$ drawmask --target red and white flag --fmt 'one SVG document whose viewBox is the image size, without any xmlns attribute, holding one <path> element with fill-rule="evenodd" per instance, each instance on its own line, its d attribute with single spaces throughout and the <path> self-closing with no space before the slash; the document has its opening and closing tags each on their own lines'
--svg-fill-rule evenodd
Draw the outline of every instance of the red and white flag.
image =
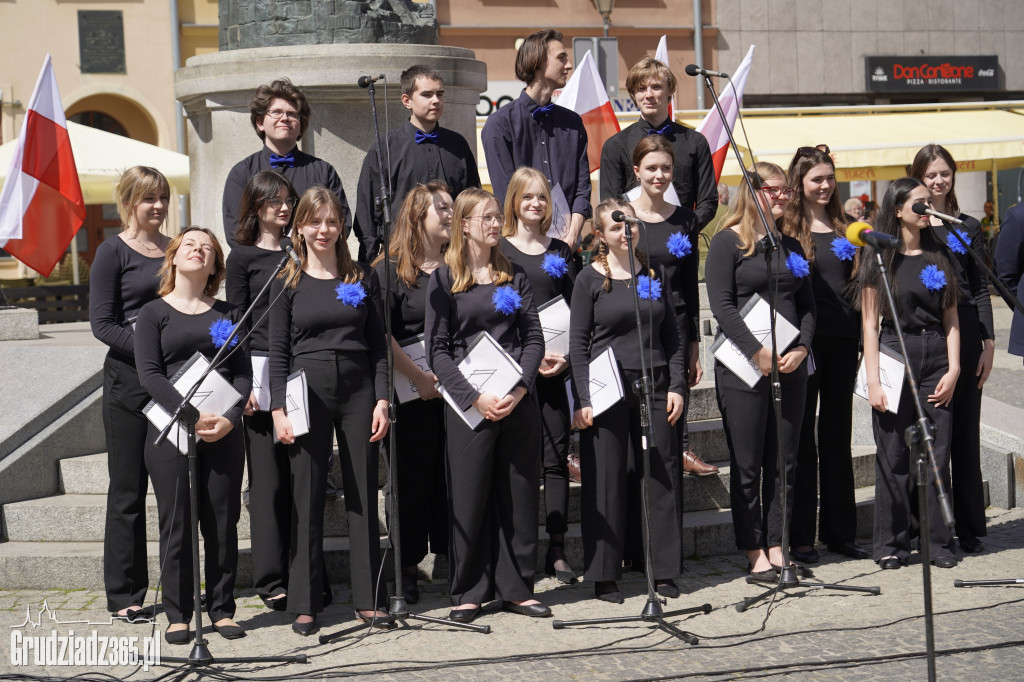
<svg viewBox="0 0 1024 682">
<path fill-rule="evenodd" d="M 63 255 L 85 218 L 86 210 L 68 133 L 66 121 L 50 59 L 47 55 L 31 98 L 3 189 L 0 193 L 0 247 L 29 267 L 47 277 Z"/>
<path fill-rule="evenodd" d="M 593 172 L 600 167 L 601 150 L 605 141 L 620 130 L 619 124 L 613 110 L 604 84 L 593 59 L 592 53 L 588 51 L 576 68 L 557 100 L 558 105 L 569 109 L 580 115 L 587 130 L 589 170 Z"/>
<path fill-rule="evenodd" d="M 667 35 L 663 35 L 660 39 L 655 54 L 655 59 L 662 63 L 671 70 L 667 47 Z M 668 113 L 668 117 L 670 121 L 674 121 L 675 95 L 673 95 L 669 102 Z"/>
<path fill-rule="evenodd" d="M 716 183 L 720 180 L 723 168 L 729 149 L 729 137 L 717 110 L 711 108 L 696 130 L 704 134 L 710 146 L 715 173 Z M 747 53 L 719 98 L 721 106 L 727 120 L 730 131 L 734 129 L 738 112 L 742 104 L 742 97 L 752 61 L 754 45 L 751 45 Z"/>
</svg>

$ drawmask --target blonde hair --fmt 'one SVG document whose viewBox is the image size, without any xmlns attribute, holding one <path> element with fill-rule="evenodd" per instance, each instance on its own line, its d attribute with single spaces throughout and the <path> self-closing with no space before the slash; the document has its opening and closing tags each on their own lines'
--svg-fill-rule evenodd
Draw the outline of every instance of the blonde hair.
<svg viewBox="0 0 1024 682">
<path fill-rule="evenodd" d="M 165 252 L 164 262 L 159 270 L 160 282 L 157 294 L 164 297 L 175 290 L 176 267 L 173 262 L 184 238 L 189 232 L 201 232 L 209 236 L 212 243 L 214 255 L 214 269 L 208 278 L 203 293 L 208 296 L 215 296 L 226 275 L 225 261 L 222 247 L 216 235 L 209 229 L 197 226 L 186 226 L 180 233 L 173 237 Z"/>
<path fill-rule="evenodd" d="M 164 175 L 154 168 L 143 166 L 135 166 L 122 173 L 115 187 L 115 193 L 117 209 L 122 223 L 122 230 L 132 227 L 134 210 L 142 201 L 146 195 L 155 192 L 162 192 L 170 194 L 170 186 Z"/>
<path fill-rule="evenodd" d="M 467 264 L 468 258 L 468 240 L 463 230 L 463 223 L 482 202 L 493 201 L 500 207 L 500 203 L 494 195 L 489 192 L 475 188 L 467 188 L 460 193 L 454 203 L 451 233 L 449 247 L 445 253 L 445 261 L 451 271 L 451 293 L 458 293 L 466 291 L 474 284 L 473 276 Z M 500 245 L 496 245 L 491 248 L 489 263 L 491 271 L 495 278 L 495 284 L 501 285 L 511 281 L 514 273 L 511 262 L 501 250 Z"/>
<path fill-rule="evenodd" d="M 594 229 L 601 234 L 602 238 L 598 245 L 596 254 L 594 258 L 601 266 L 606 274 L 602 287 L 607 292 L 611 292 L 611 275 L 608 263 L 608 242 L 603 238 L 606 228 L 615 222 L 611 218 L 611 213 L 617 210 L 628 210 L 635 215 L 635 211 L 629 203 L 618 197 L 612 197 L 600 203 L 594 211 Z M 638 247 L 634 245 L 634 254 L 649 277 L 654 278 L 656 273 L 650 268 L 646 255 Z"/>
<path fill-rule="evenodd" d="M 547 179 L 540 171 L 534 168 L 524 166 L 516 170 L 510 179 L 506 193 L 504 212 L 504 222 L 501 233 L 504 238 L 517 235 L 519 221 L 518 208 L 529 184 L 533 181 L 540 182 L 542 191 L 547 200 L 545 212 L 540 225 L 540 232 L 542 236 L 547 234 L 552 222 L 553 210 L 550 189 Z"/>
<path fill-rule="evenodd" d="M 744 256 L 750 256 L 755 253 L 757 246 L 757 226 L 762 223 L 757 209 L 756 198 L 752 196 L 746 182 L 740 182 L 735 200 L 730 205 L 730 211 L 722 221 L 719 231 L 738 226 L 739 248 L 744 251 Z M 767 162 L 757 162 L 749 173 L 757 175 L 751 178 L 758 192 L 765 181 L 781 177 L 785 182 L 788 178 L 782 168 L 775 164 Z"/>
<path fill-rule="evenodd" d="M 332 191 L 320 184 L 309 189 L 302 195 L 294 212 L 291 235 L 295 250 L 300 258 L 300 265 L 296 265 L 293 261 L 289 260 L 280 276 L 289 287 L 295 288 L 308 261 L 308 250 L 299 228 L 313 223 L 316 213 L 325 206 L 329 207 L 341 229 L 335 245 L 339 274 L 343 282 L 351 283 L 360 282 L 364 274 L 361 267 L 352 260 L 344 233 L 343 212 L 340 200 Z"/>
</svg>

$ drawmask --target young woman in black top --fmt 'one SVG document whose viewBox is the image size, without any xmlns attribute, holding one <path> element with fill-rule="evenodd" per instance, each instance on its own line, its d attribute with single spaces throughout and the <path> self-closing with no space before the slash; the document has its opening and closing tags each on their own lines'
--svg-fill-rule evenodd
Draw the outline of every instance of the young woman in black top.
<svg viewBox="0 0 1024 682">
<path fill-rule="evenodd" d="M 665 267 L 671 301 L 674 305 L 680 343 L 687 358 L 687 377 L 683 413 L 678 425 L 682 443 L 683 474 L 697 476 L 718 474 L 718 468 L 707 464 L 690 450 L 687 417 L 689 389 L 700 381 L 703 373 L 699 358 L 699 340 L 697 334 L 700 308 L 698 282 L 700 227 L 696 214 L 688 207 L 676 206 L 665 199 L 665 192 L 672 185 L 675 156 L 671 143 L 661 135 L 646 135 L 635 147 L 632 158 L 633 170 L 639 183 L 640 195 L 630 203 L 637 216 L 646 223 L 646 234 L 641 234 L 639 246 L 648 250 L 651 260 Z"/>
<path fill-rule="evenodd" d="M 390 242 L 389 254 L 390 298 L 385 303 L 391 307 L 392 347 L 396 382 L 411 381 L 419 398 L 397 406 L 397 432 L 392 436 L 400 462 L 398 482 L 391 480 L 388 487 L 398 484 L 402 558 L 402 590 L 407 603 L 416 604 L 419 598 L 417 565 L 426 557 L 429 548 L 436 555 L 447 555 L 448 518 L 445 465 L 444 404 L 436 387 L 437 378 L 432 372 L 421 370 L 399 343 L 424 333 L 429 276 L 443 264 L 443 248 L 448 244 L 452 215 L 452 200 L 446 185 L 438 181 L 417 185 L 407 194 L 398 213 Z M 385 265 L 383 253 L 373 263 L 378 278 L 383 281 Z M 386 510 L 391 513 L 390 495 Z"/>
<path fill-rule="evenodd" d="M 161 273 L 160 298 L 146 305 L 138 316 L 136 350 L 141 383 L 156 403 L 171 414 L 184 398 L 170 379 L 197 351 L 211 361 L 242 314 L 234 305 L 214 299 L 226 272 L 220 243 L 209 229 L 191 227 L 178 234 L 169 244 Z M 234 590 L 238 555 L 237 536 L 244 457 L 243 438 L 239 426 L 246 398 L 251 388 L 251 371 L 245 347 L 233 353 L 219 371 L 244 398 L 223 415 L 202 412 L 196 426 L 198 467 L 197 489 L 205 554 L 206 608 L 216 630 L 228 640 L 246 634 L 232 619 L 235 613 Z M 147 434 L 145 456 L 158 506 L 163 608 L 170 624 L 164 635 L 168 643 L 185 645 L 191 636 L 187 625 L 193 614 L 194 603 L 188 460 L 182 454 L 174 432 L 159 448 L 153 444 L 161 430 L 150 424 Z"/>
<path fill-rule="evenodd" d="M 812 147 L 801 147 L 790 164 L 787 180 L 796 193 L 785 211 L 782 227 L 785 234 L 798 240 L 811 267 L 811 279 L 817 312 L 812 356 L 814 371 L 808 378 L 806 401 L 797 459 L 790 540 L 792 558 L 805 563 L 814 563 L 820 558 L 814 547 L 816 517 L 820 537 L 830 550 L 852 558 L 867 559 L 870 553 L 855 543 L 857 523 L 852 458 L 852 400 L 857 371 L 860 320 L 848 297 L 858 251 L 845 236 L 846 221 L 837 190 L 834 164 L 828 152 Z M 821 512 L 818 518 L 819 478 Z"/>
<path fill-rule="evenodd" d="M 595 597 L 618 604 L 623 600 L 617 586 L 629 533 L 629 508 L 641 509 L 641 479 L 643 475 L 639 398 L 632 390 L 632 383 L 642 376 L 629 260 L 635 265 L 640 299 L 644 352 L 650 364 L 654 384 L 653 409 L 655 443 L 651 450 L 651 485 L 650 492 L 652 571 L 659 594 L 673 598 L 680 594 L 673 578 L 681 573 L 682 509 L 679 446 L 674 427 L 684 411 L 685 354 L 680 344 L 667 272 L 663 266 L 651 266 L 639 248 L 630 254 L 624 224 L 611 220 L 612 211 L 633 212 L 631 207 L 615 197 L 602 202 L 595 211 L 595 228 L 600 240 L 596 261 L 582 270 L 576 279 L 571 310 L 570 352 L 576 408 L 573 425 L 581 430 L 582 520 L 585 578 L 595 581 Z M 602 414 L 594 418 L 590 392 L 590 361 L 611 346 L 621 371 L 625 397 Z M 634 243 L 638 240 L 638 230 L 632 227 Z"/>
<path fill-rule="evenodd" d="M 323 556 L 323 521 L 328 459 L 332 450 L 332 436 L 336 434 L 343 476 L 349 527 L 351 582 L 357 620 L 387 620 L 388 614 L 375 608 L 383 603 L 384 595 L 374 587 L 380 560 L 377 510 L 378 442 L 388 430 L 387 369 L 384 335 L 378 311 L 379 284 L 375 273 L 352 260 L 342 233 L 342 205 L 333 192 L 318 185 L 306 191 L 296 207 L 291 235 L 302 263 L 300 267 L 290 262 L 271 286 L 271 301 L 283 290 L 281 299 L 271 311 L 270 342 L 271 406 L 276 433 L 289 446 L 292 506 L 288 609 L 297 616 L 291 628 L 304 637 L 318 631 L 316 616 L 324 608 L 325 592 L 329 591 Z M 309 433 L 296 437 L 285 406 L 288 374 L 304 369 L 308 388 Z"/>
<path fill-rule="evenodd" d="M 552 222 L 552 207 L 547 179 L 539 170 L 524 166 L 515 172 L 509 182 L 505 206 L 501 245 L 502 251 L 512 263 L 522 268 L 528 277 L 537 307 L 559 297 L 568 305 L 571 301 L 573 282 L 576 276 L 576 267 L 571 250 L 563 241 L 546 236 Z M 536 384 L 536 393 L 540 408 L 543 451 L 543 474 L 546 521 L 549 543 L 545 564 L 546 572 L 565 584 L 576 582 L 576 575 L 565 556 L 564 541 L 567 529 L 569 480 L 568 459 L 571 423 L 570 409 L 565 388 L 567 358 L 546 349 Z"/>
<path fill-rule="evenodd" d="M 274 442 L 273 423 L 268 404 L 259 405 L 254 391 L 248 397 L 243 420 L 250 489 L 250 531 L 253 566 L 253 583 L 257 593 L 268 607 L 277 610 L 285 609 L 288 580 L 288 555 L 291 508 L 288 447 Z M 235 236 L 236 244 L 227 257 L 226 293 L 228 302 L 245 311 L 269 279 L 283 255 L 279 242 L 287 230 L 297 198 L 290 182 L 276 171 L 260 171 L 246 182 L 238 212 L 239 226 Z M 268 330 L 269 319 L 257 324 L 267 311 L 270 300 L 266 293 L 256 303 L 250 322 L 254 327 L 249 342 L 251 354 L 265 360 L 269 354 Z"/>
<path fill-rule="evenodd" d="M 502 599 L 505 610 L 537 617 L 552 615 L 550 609 L 532 598 L 537 546 L 538 487 L 540 456 L 540 415 L 532 389 L 544 355 L 544 339 L 528 277 L 502 254 L 499 244 L 502 215 L 497 200 L 488 192 L 471 188 L 461 192 L 454 206 L 450 244 L 445 254 L 445 265 L 432 274 L 427 292 L 426 343 L 431 367 L 461 410 L 476 409 L 485 419 L 472 430 L 449 404 L 445 408 L 449 503 L 451 515 L 449 548 L 451 619 L 469 623 L 479 614 L 482 604 L 496 597 Z M 521 366 L 523 374 L 519 383 L 504 396 L 478 391 L 457 368 L 471 342 L 486 330 Z"/>
<path fill-rule="evenodd" d="M 994 353 L 994 328 L 988 281 L 973 257 L 949 231 L 955 228 L 975 253 L 983 254 L 984 239 L 980 221 L 960 212 L 954 189 L 956 164 L 949 152 L 940 145 L 931 144 L 922 148 L 915 157 L 910 175 L 922 181 L 928 189 L 933 209 L 963 220 L 965 225 L 957 228 L 933 216 L 930 221 L 935 237 L 949 250 L 946 254 L 955 273 L 960 294 L 957 308 L 960 325 L 960 373 L 952 403 L 953 423 L 950 462 L 953 487 L 952 497 L 956 534 L 963 552 L 974 553 L 984 550 L 982 538 L 987 536 L 983 485 L 980 464 L 980 420 L 982 388 L 992 370 Z"/>
<path fill-rule="evenodd" d="M 803 418 L 807 378 L 806 360 L 815 329 L 815 305 L 808 264 L 798 240 L 776 233 L 780 248 L 772 257 L 773 281 L 769 282 L 765 257 L 759 244 L 767 236 L 754 201 L 758 202 L 766 216 L 778 225 L 793 194 L 783 170 L 772 163 L 758 163 L 754 166 L 756 198 L 742 182 L 722 226 L 711 242 L 705 270 L 711 308 L 721 331 L 765 375 L 751 388 L 721 362 L 715 362 L 716 389 L 730 452 L 731 471 L 730 496 L 737 547 L 747 553 L 751 577 L 774 582 L 777 571 L 781 571 L 783 519 L 780 498 L 776 426 L 769 378 L 772 362 L 770 340 L 765 347 L 747 326 L 739 312 L 755 294 L 769 302 L 769 286 L 777 287 L 776 312 L 799 330 L 799 335 L 788 348 L 780 347 L 778 360 L 782 393 L 783 440 L 787 499 L 791 501 L 800 431 Z M 798 564 L 797 575 L 808 576 L 812 573 Z"/>
<path fill-rule="evenodd" d="M 890 185 L 879 208 L 874 230 L 900 238 L 900 247 L 882 253 L 896 303 L 899 321 L 906 338 L 909 364 L 919 385 L 919 397 L 926 415 L 936 428 L 934 446 L 936 463 L 948 491 L 952 415 L 950 407 L 960 370 L 960 338 L 957 302 L 959 294 L 955 274 L 944 249 L 929 228 L 929 217 L 916 215 L 911 209 L 915 203 L 929 204 L 929 190 L 916 178 L 903 178 Z M 921 531 L 917 515 L 919 494 L 928 494 L 932 564 L 946 569 L 957 565 L 952 531 L 945 526 L 931 479 L 926 490 L 919 490 L 915 482 L 915 470 L 904 438 L 906 429 L 917 420 L 914 407 L 905 380 L 896 414 L 887 411 L 888 403 L 880 382 L 879 345 L 901 354 L 882 287 L 874 249 L 868 246 L 862 252 L 859 301 L 862 315 L 865 369 L 877 451 L 876 466 L 874 543 L 873 557 L 883 569 L 897 569 L 908 562 L 912 542 Z"/>
<path fill-rule="evenodd" d="M 123 172 L 116 189 L 116 200 L 123 227 L 120 234 L 101 243 L 96 251 L 90 275 L 90 324 L 94 336 L 109 347 L 103 370 L 102 416 L 106 436 L 109 478 L 104 539 L 103 575 L 108 608 L 114 615 L 134 621 L 142 607 L 148 587 L 145 507 L 147 472 L 143 456 L 148 422 L 142 411 L 150 398 L 139 382 L 134 351 L 134 329 L 136 317 L 143 305 L 157 298 L 158 276 L 170 238 L 160 232 L 166 217 L 169 200 L 169 183 L 157 169 L 137 166 Z"/>
</svg>

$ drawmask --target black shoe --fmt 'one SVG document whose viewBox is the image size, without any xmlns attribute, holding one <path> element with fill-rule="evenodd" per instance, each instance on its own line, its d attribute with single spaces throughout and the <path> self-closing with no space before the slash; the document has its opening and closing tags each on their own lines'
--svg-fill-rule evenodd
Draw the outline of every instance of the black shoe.
<svg viewBox="0 0 1024 682">
<path fill-rule="evenodd" d="M 173 631 L 165 631 L 164 638 L 167 643 L 173 645 L 183 645 L 188 643 L 192 637 L 192 633 L 186 626 L 186 629 Z"/>
<path fill-rule="evenodd" d="M 840 545 L 828 545 L 828 551 L 835 553 L 854 559 L 868 559 L 871 555 L 869 551 L 852 542 Z"/>
<path fill-rule="evenodd" d="M 574 570 L 571 569 L 567 571 L 557 570 L 555 567 L 556 558 L 553 557 L 553 550 L 558 549 L 564 549 L 564 542 L 549 541 L 545 564 L 545 573 L 548 575 L 553 575 L 558 582 L 565 584 L 574 584 L 577 580 L 577 576 Z M 565 560 L 563 550 L 561 558 Z"/>
<path fill-rule="evenodd" d="M 947 555 L 934 558 L 931 562 L 932 565 L 939 568 L 954 568 L 958 563 L 958 559 L 952 555 Z"/>
<path fill-rule="evenodd" d="M 478 606 L 470 609 L 452 609 L 449 614 L 448 619 L 455 622 L 462 623 L 470 623 L 479 615 L 482 609 Z"/>
<path fill-rule="evenodd" d="M 319 631 L 319 625 L 316 616 L 314 616 L 312 621 L 305 623 L 293 622 L 291 627 L 294 632 L 302 636 L 309 636 Z"/>
<path fill-rule="evenodd" d="M 503 610 L 514 613 L 531 617 L 550 617 L 552 614 L 550 608 L 542 604 L 535 604 L 527 605 L 517 604 L 511 601 L 503 601 Z"/>
<path fill-rule="evenodd" d="M 622 604 L 624 601 L 623 595 L 619 590 L 615 581 L 599 581 L 595 583 L 595 597 L 600 600 L 611 603 L 618 604 Z"/>
<path fill-rule="evenodd" d="M 813 577 L 813 571 L 800 564 L 795 562 L 791 562 L 791 565 L 794 569 L 797 577 Z M 783 567 L 772 564 L 772 569 L 776 575 L 780 575 Z"/>
<path fill-rule="evenodd" d="M 959 542 L 961 549 L 966 553 L 979 553 L 985 550 L 984 544 L 980 539 L 971 537 L 960 537 Z"/>
<path fill-rule="evenodd" d="M 140 607 L 136 606 L 130 606 L 124 609 L 126 615 L 120 615 L 119 612 L 111 612 L 112 618 L 122 620 L 131 624 L 137 624 L 152 623 L 155 616 L 155 610 L 153 606 Z"/>
<path fill-rule="evenodd" d="M 807 563 L 815 563 L 819 561 L 820 557 L 816 549 L 812 547 L 807 551 L 802 551 L 794 549 L 790 550 L 790 556 L 798 562 Z"/>
<path fill-rule="evenodd" d="M 401 588 L 403 597 L 407 604 L 415 604 L 419 601 L 420 593 L 418 587 L 417 573 L 408 573 L 402 572 L 401 577 Z"/>
<path fill-rule="evenodd" d="M 748 571 L 749 580 L 760 582 L 764 582 L 773 583 L 777 582 L 778 577 L 774 569 L 774 567 L 763 571 L 755 572 L 752 567 L 752 565 L 748 563 L 747 571 Z"/>
<path fill-rule="evenodd" d="M 223 638 L 231 640 L 235 639 L 239 639 L 246 636 L 246 633 L 244 629 L 237 625 L 229 625 L 219 626 L 214 623 L 214 628 Z"/>
<path fill-rule="evenodd" d="M 680 590 L 673 580 L 668 579 L 666 580 L 656 581 L 656 590 L 659 595 L 668 598 L 676 598 L 680 595 Z"/>
<path fill-rule="evenodd" d="M 287 610 L 287 596 L 284 593 L 280 596 L 272 595 L 272 597 L 260 597 L 266 607 L 275 611 L 283 611 Z"/>
<path fill-rule="evenodd" d="M 880 568 L 884 570 L 895 570 L 900 568 L 904 564 L 900 558 L 894 556 L 890 556 L 877 561 Z"/>
</svg>

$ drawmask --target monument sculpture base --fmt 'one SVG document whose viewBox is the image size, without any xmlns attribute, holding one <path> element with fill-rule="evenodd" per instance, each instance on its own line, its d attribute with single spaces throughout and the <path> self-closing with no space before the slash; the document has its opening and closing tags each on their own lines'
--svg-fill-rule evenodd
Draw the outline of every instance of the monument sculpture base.
<svg viewBox="0 0 1024 682">
<path fill-rule="evenodd" d="M 34 340 L 39 338 L 38 310 L 22 308 L 5 308 L 0 310 L 0 341 L 27 340 Z"/>
</svg>

